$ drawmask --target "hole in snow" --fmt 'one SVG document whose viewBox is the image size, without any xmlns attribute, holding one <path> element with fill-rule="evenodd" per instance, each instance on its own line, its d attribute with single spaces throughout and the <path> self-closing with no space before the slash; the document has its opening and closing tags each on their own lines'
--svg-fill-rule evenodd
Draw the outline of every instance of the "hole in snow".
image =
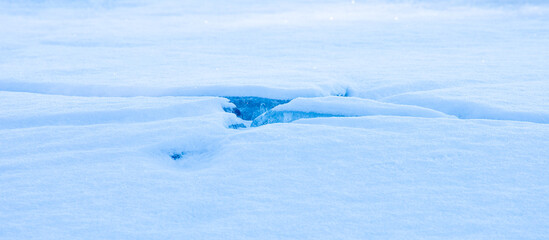
<svg viewBox="0 0 549 240">
<path fill-rule="evenodd" d="M 302 118 L 331 117 L 341 117 L 349 115 L 340 113 L 336 110 L 340 108 L 346 109 L 356 107 L 352 99 L 348 98 L 348 90 L 344 93 L 336 96 L 326 97 L 301 98 L 291 99 L 275 99 L 256 97 L 225 97 L 237 107 L 231 108 L 224 108 L 225 111 L 234 114 L 241 119 L 246 121 L 228 125 L 228 128 L 236 129 L 259 126 L 272 123 L 289 122 Z M 280 105 L 287 106 L 298 100 L 301 102 L 306 101 L 303 107 L 298 103 L 298 109 L 290 109 L 279 111 L 273 111 L 274 108 Z M 346 104 L 346 101 L 350 101 L 350 104 Z M 354 117 L 357 114 L 349 114 Z M 314 107 L 319 109 L 308 109 Z M 326 99 L 331 100 L 332 101 L 326 101 Z M 337 103 L 332 103 L 334 101 Z M 343 102 L 338 104 L 338 102 Z"/>
<path fill-rule="evenodd" d="M 205 149 L 191 150 L 187 150 L 183 151 L 179 150 L 168 152 L 167 154 L 171 159 L 174 164 L 179 168 L 187 170 L 193 170 L 201 169 L 210 165 L 212 159 L 216 151 L 215 149 L 203 148 Z"/>
<path fill-rule="evenodd" d="M 240 118 L 244 120 L 251 121 L 271 109 L 281 104 L 284 104 L 290 102 L 290 100 L 271 99 L 267 98 L 253 97 L 224 97 L 230 100 L 236 107 L 232 109 L 225 109 L 225 111 L 233 113 Z"/>
<path fill-rule="evenodd" d="M 200 156 L 205 154 L 208 152 L 206 151 L 184 151 L 180 152 L 173 152 L 169 154 L 171 158 L 175 161 L 180 161 L 184 160 L 187 161 L 192 158 L 196 156 Z"/>
<path fill-rule="evenodd" d="M 169 156 L 174 160 L 178 160 L 182 158 L 185 154 L 185 152 L 180 152 L 182 153 L 173 153 Z"/>
</svg>

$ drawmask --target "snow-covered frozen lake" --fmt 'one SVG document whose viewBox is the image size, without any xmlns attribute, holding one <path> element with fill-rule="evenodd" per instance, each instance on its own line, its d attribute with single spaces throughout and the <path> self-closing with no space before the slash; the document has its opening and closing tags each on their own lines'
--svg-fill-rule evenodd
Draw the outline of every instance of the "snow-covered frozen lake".
<svg viewBox="0 0 549 240">
<path fill-rule="evenodd" d="M 0 0 L 0 239 L 549 239 L 549 3 L 541 0 L 431 0 L 415 1 L 379 0 L 185 1 L 46 0 L 22 1 Z"/>
</svg>

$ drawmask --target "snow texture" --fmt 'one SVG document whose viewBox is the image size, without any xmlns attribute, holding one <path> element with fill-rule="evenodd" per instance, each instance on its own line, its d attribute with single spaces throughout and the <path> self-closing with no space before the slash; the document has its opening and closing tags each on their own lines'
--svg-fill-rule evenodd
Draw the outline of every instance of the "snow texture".
<svg viewBox="0 0 549 240">
<path fill-rule="evenodd" d="M 549 92 L 549 85 L 545 82 L 530 82 L 526 84 L 487 85 L 479 86 L 473 86 L 406 93 L 384 98 L 383 101 L 406 104 L 425 107 L 433 109 L 462 118 L 471 119 L 488 119 L 507 120 L 524 121 L 540 123 L 549 123 L 549 94 L 544 94 Z M 538 104 L 529 104 L 529 102 L 535 102 Z"/>
<path fill-rule="evenodd" d="M 123 0 L 56 0 L 0 1 L 0 239 L 538 239 L 549 239 L 549 61 L 549 4 L 541 0 L 333 0 L 229 1 Z"/>
</svg>

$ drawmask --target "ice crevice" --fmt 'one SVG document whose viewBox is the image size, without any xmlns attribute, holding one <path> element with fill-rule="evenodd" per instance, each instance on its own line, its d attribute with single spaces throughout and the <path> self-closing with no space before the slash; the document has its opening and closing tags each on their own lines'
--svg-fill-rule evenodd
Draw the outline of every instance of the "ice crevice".
<svg viewBox="0 0 549 240">
<path fill-rule="evenodd" d="M 257 127 L 268 124 L 279 123 L 287 123 L 304 118 L 339 117 L 384 116 L 393 116 L 435 118 L 475 119 L 517 121 L 539 123 L 549 123 L 549 113 L 537 112 L 530 112 L 508 111 L 471 102 L 463 101 L 434 101 L 433 105 L 428 102 L 398 101 L 388 98 L 387 101 L 345 96 L 328 96 L 326 97 L 299 97 L 289 100 L 249 97 L 229 97 L 230 102 L 234 104 L 234 108 L 226 109 L 227 112 L 233 113 L 238 117 L 244 120 L 246 124 L 234 124 L 228 127 L 233 128 Z"/>
<path fill-rule="evenodd" d="M 251 121 L 271 109 L 279 105 L 289 103 L 292 100 L 276 99 L 265 98 L 257 97 L 225 97 L 232 103 L 237 107 L 235 108 L 225 110 L 234 113 L 238 117 L 244 120 Z"/>
<path fill-rule="evenodd" d="M 300 97 L 290 100 L 273 99 L 253 97 L 227 97 L 235 106 L 232 108 L 225 108 L 226 112 L 234 113 L 235 115 L 249 123 L 249 126 L 254 127 L 275 123 L 287 123 L 304 118 L 333 117 L 352 117 L 376 115 L 410 116 L 417 117 L 437 118 L 438 117 L 451 118 L 455 117 L 434 110 L 420 107 L 381 102 L 373 100 L 354 97 L 340 96 L 329 96 L 327 97 L 314 97 L 312 98 Z M 242 128 L 245 124 L 239 125 L 234 124 L 229 126 L 231 128 Z"/>
</svg>

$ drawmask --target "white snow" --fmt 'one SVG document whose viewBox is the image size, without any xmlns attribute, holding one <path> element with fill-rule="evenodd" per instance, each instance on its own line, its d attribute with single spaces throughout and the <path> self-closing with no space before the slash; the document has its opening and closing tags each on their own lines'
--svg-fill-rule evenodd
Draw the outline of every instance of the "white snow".
<svg viewBox="0 0 549 240">
<path fill-rule="evenodd" d="M 396 95 L 382 99 L 383 101 L 420 106 L 436 110 L 463 118 L 492 119 L 536 122 L 539 123 L 549 123 L 549 86 L 546 81 L 534 82 L 507 84 L 471 86 L 465 87 L 440 89 L 436 90 L 413 92 Z"/>
<path fill-rule="evenodd" d="M 290 122 L 302 118 L 311 118 L 321 116 L 359 116 L 380 115 L 403 116 L 428 117 L 451 117 L 447 115 L 430 109 L 414 106 L 409 106 L 380 102 L 373 100 L 350 97 L 333 97 L 309 98 L 297 98 L 286 104 L 279 105 L 254 120 L 253 126 L 262 125 L 267 123 L 286 122 Z"/>
<path fill-rule="evenodd" d="M 330 114 L 334 115 L 353 116 L 380 115 L 413 116 L 424 117 L 446 117 L 447 115 L 428 109 L 412 106 L 407 106 L 395 104 L 379 102 L 374 100 L 356 98 L 352 97 L 325 97 L 321 98 L 297 98 L 286 104 L 277 106 L 271 110 L 274 111 L 293 111 L 312 112 Z"/>
<path fill-rule="evenodd" d="M 413 0 L 337 1 L 333 0 L 259 1 L 246 0 L 180 1 L 170 0 L 0 1 L 0 239 L 549 239 L 549 67 L 549 4 L 540 0 Z M 237 118 L 238 113 L 252 118 L 266 111 L 253 122 Z"/>
<path fill-rule="evenodd" d="M 84 125 L 110 123 L 142 122 L 191 116 L 195 117 L 220 112 L 224 112 L 223 108 L 235 107 L 227 99 L 221 98 L 205 97 L 201 98 L 195 97 L 166 97 L 158 98 L 142 97 L 120 98 L 75 97 L 69 96 L 47 95 L 24 93 L 0 92 L 0 99 L 4 99 L 0 104 L 0 108 L 4 109 L 0 118 L 0 129 L 11 128 L 22 128 L 55 125 Z"/>
<path fill-rule="evenodd" d="M 345 95 L 347 90 L 346 86 L 339 84 L 302 84 L 302 86 L 284 87 L 270 87 L 258 85 L 225 85 L 221 84 L 217 85 L 205 85 L 182 87 L 129 86 L 74 84 L 56 83 L 23 83 L 15 81 L 4 81 L 0 80 L 0 89 L 3 91 L 9 91 L 35 93 L 75 96 L 110 97 L 124 97 L 147 96 L 159 97 L 160 96 L 223 96 L 227 97 L 234 96 L 245 96 L 278 99 L 291 99 L 299 97 L 315 97 L 337 95 Z"/>
<path fill-rule="evenodd" d="M 387 116 L 299 120 L 299 124 L 275 124 L 243 131 L 226 129 L 213 117 L 191 117 L 141 123 L 107 124 L 83 126 L 59 126 L 2 130 L 2 161 L 0 218 L 2 238 L 152 238 L 159 239 L 173 237 L 222 238 L 227 235 L 237 238 L 367 238 L 371 236 L 382 238 L 443 238 L 447 236 L 469 238 L 542 238 L 547 235 L 547 184 L 548 128 L 544 125 L 517 122 L 415 118 Z M 182 160 L 175 162 L 168 157 L 169 152 L 189 152 Z"/>
</svg>

